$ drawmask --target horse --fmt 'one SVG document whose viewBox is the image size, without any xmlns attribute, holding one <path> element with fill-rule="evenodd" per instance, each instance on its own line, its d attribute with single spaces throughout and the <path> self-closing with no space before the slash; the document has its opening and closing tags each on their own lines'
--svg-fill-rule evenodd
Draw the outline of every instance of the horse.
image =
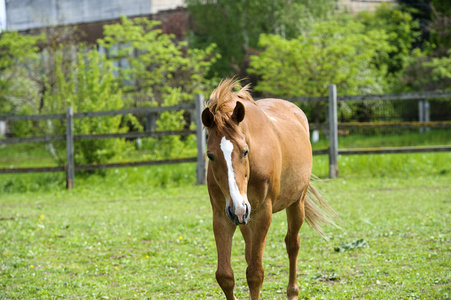
<svg viewBox="0 0 451 300">
<path fill-rule="evenodd" d="M 333 218 L 337 215 L 311 184 L 312 152 L 309 136 L 309 127 L 307 118 L 303 111 L 291 102 L 279 99 L 262 99 L 255 102 L 249 92 L 249 84 L 240 89 L 239 80 L 229 78 L 221 81 L 217 87 L 211 94 L 201 115 L 202 122 L 207 132 L 207 156 L 209 160 L 207 172 L 207 184 L 213 215 L 213 229 L 217 251 L 217 262 L 216 279 L 227 299 L 236 299 L 234 295 L 235 282 L 231 262 L 232 239 L 238 225 L 245 241 L 246 277 L 249 289 L 249 299 L 259 299 L 264 277 L 264 270 L 262 264 L 263 251 L 273 214 L 285 209 L 287 218 L 288 228 L 285 240 L 289 261 L 289 280 L 287 290 L 287 299 L 298 299 L 299 290 L 296 278 L 297 258 L 300 247 L 299 231 L 304 221 L 322 235 L 321 225 L 325 223 L 335 224 Z"/>
</svg>

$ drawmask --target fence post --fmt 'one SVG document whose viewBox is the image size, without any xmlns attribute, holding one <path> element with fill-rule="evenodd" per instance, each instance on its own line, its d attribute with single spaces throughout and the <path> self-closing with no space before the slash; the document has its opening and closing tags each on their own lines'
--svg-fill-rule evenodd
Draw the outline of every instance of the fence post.
<svg viewBox="0 0 451 300">
<path fill-rule="evenodd" d="M 202 123 L 201 118 L 204 100 L 204 96 L 201 94 L 195 94 L 195 113 L 196 111 L 195 118 L 196 127 L 197 149 L 197 161 L 196 170 L 197 180 L 197 184 L 206 184 L 206 167 L 207 165 L 205 156 L 206 150 L 206 137 L 205 130 Z"/>
<path fill-rule="evenodd" d="M 73 189 L 74 185 L 74 160 L 73 129 L 73 117 L 74 115 L 72 107 L 67 107 L 66 114 L 66 146 L 67 152 L 66 175 L 66 189 Z"/>
<path fill-rule="evenodd" d="M 425 121 L 425 117 L 424 104 L 425 100 L 424 99 L 420 99 L 418 102 L 419 116 L 418 115 L 419 121 L 421 123 Z M 424 128 L 422 127 L 420 127 L 419 130 L 420 133 L 424 132 Z"/>
<path fill-rule="evenodd" d="M 424 121 L 426 122 L 430 122 L 430 104 L 428 100 L 426 98 L 425 102 L 424 107 L 425 112 L 424 110 Z M 425 131 L 429 131 L 431 129 L 428 127 L 424 129 L 427 130 Z"/>
<path fill-rule="evenodd" d="M 146 123 L 145 130 L 148 131 L 155 131 L 156 129 L 156 124 L 157 114 L 155 113 L 150 113 L 146 115 Z"/>
<path fill-rule="evenodd" d="M 337 121 L 337 93 L 335 84 L 331 84 L 329 87 L 329 133 L 330 137 L 329 158 L 329 174 L 330 178 L 336 178 L 338 175 L 338 144 Z"/>
</svg>

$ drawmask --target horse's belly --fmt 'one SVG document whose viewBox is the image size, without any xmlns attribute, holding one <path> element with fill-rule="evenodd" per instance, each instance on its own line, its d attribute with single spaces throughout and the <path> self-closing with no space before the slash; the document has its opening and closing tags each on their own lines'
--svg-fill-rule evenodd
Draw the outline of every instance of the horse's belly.
<svg viewBox="0 0 451 300">
<path fill-rule="evenodd" d="M 290 206 L 294 203 L 300 199 L 303 193 L 308 186 L 310 178 L 311 171 L 306 167 L 302 167 L 291 173 L 282 177 L 280 184 L 280 191 L 277 197 L 273 203 L 273 213 L 277 212 L 286 208 Z"/>
<path fill-rule="evenodd" d="M 312 155 L 311 148 L 308 136 L 302 128 L 298 128 L 297 132 L 292 132 L 292 136 L 280 141 L 284 150 L 282 151 L 281 164 L 282 166 L 279 179 L 280 184 L 280 188 L 278 196 L 273 203 L 273 211 L 276 212 L 281 210 L 291 205 L 300 199 L 303 193 L 308 186 L 312 169 Z"/>
</svg>

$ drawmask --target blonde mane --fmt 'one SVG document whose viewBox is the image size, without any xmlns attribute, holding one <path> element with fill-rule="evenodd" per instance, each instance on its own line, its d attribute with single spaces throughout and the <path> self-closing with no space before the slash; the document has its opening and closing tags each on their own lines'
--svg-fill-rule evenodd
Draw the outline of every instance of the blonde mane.
<svg viewBox="0 0 451 300">
<path fill-rule="evenodd" d="M 221 81 L 216 89 L 211 93 L 209 101 L 207 102 L 207 106 L 215 118 L 215 122 L 217 130 L 221 132 L 225 128 L 227 124 L 230 129 L 235 129 L 237 124 L 230 122 L 230 118 L 235 106 L 236 101 L 236 97 L 249 100 L 255 102 L 249 92 L 250 84 L 243 87 L 238 91 L 234 92 L 234 88 L 240 88 L 239 81 L 234 78 L 228 78 Z"/>
</svg>

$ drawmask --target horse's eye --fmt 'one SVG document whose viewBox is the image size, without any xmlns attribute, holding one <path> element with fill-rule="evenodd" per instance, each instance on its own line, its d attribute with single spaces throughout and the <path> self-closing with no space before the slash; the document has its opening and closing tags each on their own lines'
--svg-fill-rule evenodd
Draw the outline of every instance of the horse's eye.
<svg viewBox="0 0 451 300">
<path fill-rule="evenodd" d="M 246 157 L 248 154 L 249 150 L 246 149 L 243 154 L 243 157 Z"/>
<path fill-rule="evenodd" d="M 211 162 L 212 161 L 214 160 L 214 155 L 211 153 L 207 153 L 207 156 Z"/>
</svg>

